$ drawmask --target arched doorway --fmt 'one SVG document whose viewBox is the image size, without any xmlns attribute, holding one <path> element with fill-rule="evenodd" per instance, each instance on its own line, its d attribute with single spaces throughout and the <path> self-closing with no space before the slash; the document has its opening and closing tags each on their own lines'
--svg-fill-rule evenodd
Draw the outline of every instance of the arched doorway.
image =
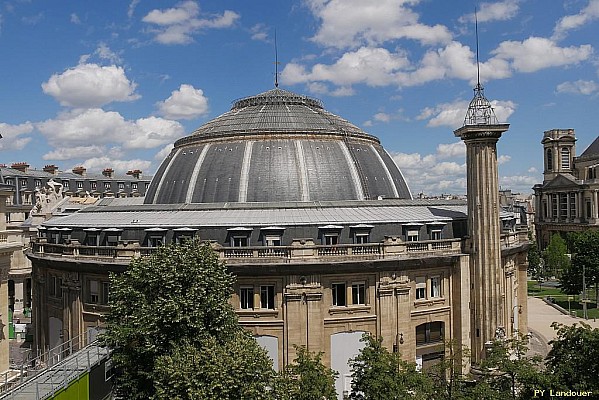
<svg viewBox="0 0 599 400">
<path fill-rule="evenodd" d="M 354 332 L 342 332 L 331 335 L 331 368 L 339 373 L 338 377 L 335 383 L 338 399 L 343 399 L 344 394 L 349 394 L 351 391 L 351 372 L 349 364 L 349 360 L 357 356 L 364 345 L 360 340 L 365 332 L 360 331 Z"/>
</svg>

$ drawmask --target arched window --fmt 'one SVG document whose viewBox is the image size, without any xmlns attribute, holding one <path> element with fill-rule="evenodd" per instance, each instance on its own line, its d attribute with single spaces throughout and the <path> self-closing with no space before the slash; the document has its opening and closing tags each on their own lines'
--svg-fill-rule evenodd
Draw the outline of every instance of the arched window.
<svg viewBox="0 0 599 400">
<path fill-rule="evenodd" d="M 565 147 L 561 147 L 561 168 L 564 169 L 570 169 L 570 152 L 569 148 Z"/>
<path fill-rule="evenodd" d="M 552 171 L 553 169 L 553 164 L 552 151 L 551 149 L 547 149 L 546 154 L 546 166 L 548 171 Z"/>
</svg>

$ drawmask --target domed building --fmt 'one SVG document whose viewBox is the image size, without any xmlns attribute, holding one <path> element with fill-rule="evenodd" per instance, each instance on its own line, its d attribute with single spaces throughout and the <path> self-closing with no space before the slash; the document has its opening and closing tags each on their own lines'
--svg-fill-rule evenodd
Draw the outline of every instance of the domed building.
<svg viewBox="0 0 599 400">
<path fill-rule="evenodd" d="M 340 396 L 349 389 L 351 378 L 348 362 L 361 348 L 360 338 L 365 331 L 383 337 L 383 344 L 425 368 L 444 357 L 444 341 L 451 339 L 473 349 L 473 362 L 480 361 L 489 326 L 479 315 L 491 315 L 497 336 L 511 335 L 517 330 L 526 332 L 526 232 L 516 231 L 512 216 L 495 210 L 489 223 L 498 234 L 491 239 L 496 247 L 494 269 L 483 276 L 493 276 L 492 309 L 482 301 L 482 311 L 474 306 L 486 282 L 479 284 L 480 257 L 476 256 L 466 202 L 453 200 L 415 200 L 396 165 L 377 139 L 346 120 L 325 110 L 320 101 L 277 88 L 236 101 L 231 109 L 178 141 L 157 171 L 144 198 L 103 199 L 75 213 L 53 217 L 44 224 L 29 256 L 33 265 L 35 343 L 38 349 L 60 345 L 65 330 L 85 343 L 87 329 L 102 325 L 102 316 L 108 309 L 109 271 L 124 272 L 131 257 L 144 257 L 160 245 L 195 236 L 209 241 L 238 280 L 231 301 L 242 325 L 251 331 L 271 355 L 277 370 L 294 360 L 294 345 L 304 345 L 311 351 L 324 351 L 324 361 L 339 373 L 337 389 Z M 465 140 L 476 140 L 476 129 L 507 129 L 507 125 L 473 126 L 455 133 Z"/>
</svg>

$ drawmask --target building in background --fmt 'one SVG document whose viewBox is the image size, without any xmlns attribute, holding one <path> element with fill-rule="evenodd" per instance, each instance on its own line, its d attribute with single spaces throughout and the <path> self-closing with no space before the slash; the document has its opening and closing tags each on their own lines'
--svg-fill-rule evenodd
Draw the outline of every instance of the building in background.
<svg viewBox="0 0 599 400">
<path fill-rule="evenodd" d="M 534 186 L 535 198 L 535 223 L 538 243 L 542 249 L 549 244 L 551 236 L 555 233 L 564 234 L 568 232 L 575 232 L 599 227 L 599 182 L 598 178 L 599 168 L 599 136 L 580 156 L 576 156 L 576 138 L 574 129 L 553 129 L 545 132 L 542 140 L 544 159 L 544 182 Z"/>
<path fill-rule="evenodd" d="M 45 220 L 55 215 L 76 212 L 83 204 L 93 202 L 96 198 L 109 197 L 138 197 L 144 195 L 152 178 L 143 176 L 141 170 L 128 171 L 126 175 L 120 176 L 115 174 L 113 169 L 107 168 L 100 174 L 87 174 L 84 167 L 77 167 L 69 172 L 60 171 L 55 165 L 46 165 L 42 170 L 32 169 L 27 162 L 17 162 L 9 166 L 0 165 L 0 177 L 6 185 L 12 188 L 12 193 L 3 200 L 6 225 L 15 241 L 20 242 L 21 248 L 15 252 L 12 258 L 8 281 L 9 292 L 9 305 L 15 318 L 28 317 L 32 302 L 31 265 L 25 254 L 28 249 L 31 238 L 38 236 L 37 226 Z"/>
<path fill-rule="evenodd" d="M 73 338 L 102 323 L 109 302 L 109 272 L 125 272 L 131 257 L 144 257 L 163 244 L 185 240 L 193 236 L 209 241 L 237 279 L 231 302 L 241 322 L 267 350 L 279 370 L 295 358 L 294 345 L 304 345 L 311 351 L 324 351 L 324 361 L 340 373 L 336 384 L 339 395 L 350 390 L 351 373 L 347 362 L 362 348 L 361 337 L 364 332 L 383 337 L 384 345 L 425 368 L 439 361 L 445 354 L 444 340 L 455 340 L 473 350 L 474 363 L 484 358 L 484 345 L 493 338 L 526 331 L 526 231 L 517 231 L 511 215 L 498 209 L 495 142 L 507 126 L 478 124 L 463 127 L 461 138 L 477 147 L 490 130 L 494 136 L 485 142 L 485 162 L 469 167 L 470 182 L 478 188 L 476 199 L 486 201 L 485 215 L 479 215 L 472 204 L 452 199 L 413 199 L 403 176 L 377 138 L 324 109 L 320 101 L 277 88 L 236 101 L 231 109 L 178 141 L 157 172 L 144 198 L 103 198 L 77 212 L 52 218 L 42 224 L 29 256 L 33 265 L 33 298 L 36 347 L 43 350 L 60 344 L 65 331 Z M 493 233 L 480 258 L 478 248 L 481 232 Z M 495 179 L 495 195 L 487 200 L 486 181 Z M 493 281 L 481 280 L 482 270 Z"/>
</svg>

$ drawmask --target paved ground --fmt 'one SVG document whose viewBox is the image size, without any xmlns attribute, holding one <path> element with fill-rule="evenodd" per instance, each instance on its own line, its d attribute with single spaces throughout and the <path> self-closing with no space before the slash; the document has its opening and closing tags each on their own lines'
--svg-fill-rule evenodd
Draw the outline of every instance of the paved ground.
<svg viewBox="0 0 599 400">
<path fill-rule="evenodd" d="M 599 328 L 599 320 L 595 320 L 591 319 L 587 320 L 566 315 L 562 313 L 553 307 L 547 304 L 541 299 L 533 297 L 528 297 L 528 322 L 529 332 L 531 333 L 530 348 L 532 352 L 545 356 L 549 350 L 548 342 L 556 338 L 556 331 L 551 326 L 552 322 L 557 322 L 568 325 L 576 323 L 584 322 L 595 328 Z"/>
</svg>

